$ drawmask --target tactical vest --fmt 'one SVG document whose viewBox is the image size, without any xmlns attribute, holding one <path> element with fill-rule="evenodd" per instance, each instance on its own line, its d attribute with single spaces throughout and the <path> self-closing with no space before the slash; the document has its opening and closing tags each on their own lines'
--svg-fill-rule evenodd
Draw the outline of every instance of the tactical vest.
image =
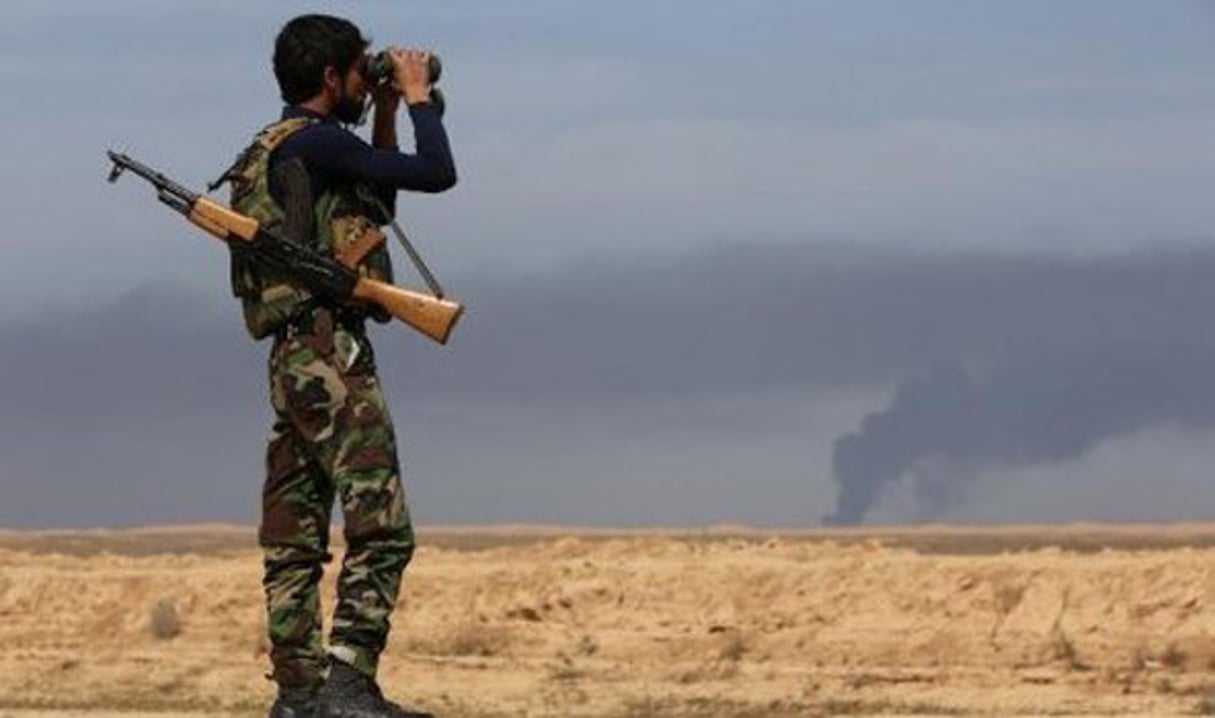
<svg viewBox="0 0 1215 718">
<path fill-rule="evenodd" d="M 392 270 L 383 235 L 369 216 L 376 216 L 376 202 L 371 188 L 360 184 L 338 183 L 313 200 L 312 247 L 338 259 L 362 276 L 392 282 Z M 284 326 L 302 311 L 319 302 L 311 293 L 289 277 L 259 261 L 254 255 L 234 245 L 231 255 L 231 281 L 233 294 L 240 299 L 247 330 L 254 339 L 264 338 Z M 281 237 L 286 212 L 270 194 L 269 163 L 273 151 L 291 136 L 318 120 L 304 117 L 287 119 L 272 124 L 261 130 L 225 176 L 231 183 L 231 208 L 257 220 L 262 228 Z"/>
</svg>

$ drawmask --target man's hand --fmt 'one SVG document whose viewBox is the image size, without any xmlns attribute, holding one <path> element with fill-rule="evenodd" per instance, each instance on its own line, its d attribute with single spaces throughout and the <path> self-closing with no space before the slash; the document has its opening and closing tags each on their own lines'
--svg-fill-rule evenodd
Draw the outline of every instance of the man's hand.
<svg viewBox="0 0 1215 718">
<path fill-rule="evenodd" d="M 395 88 L 410 105 L 429 102 L 431 86 L 429 73 L 430 57 L 431 53 L 427 51 L 390 47 L 388 51 L 393 62 L 395 71 L 394 82 Z"/>
<path fill-rule="evenodd" d="M 393 114 L 397 110 L 401 97 L 400 93 L 396 89 L 393 83 L 389 82 L 383 82 L 375 87 L 372 91 L 372 95 L 375 109 L 378 115 L 380 113 Z"/>
</svg>

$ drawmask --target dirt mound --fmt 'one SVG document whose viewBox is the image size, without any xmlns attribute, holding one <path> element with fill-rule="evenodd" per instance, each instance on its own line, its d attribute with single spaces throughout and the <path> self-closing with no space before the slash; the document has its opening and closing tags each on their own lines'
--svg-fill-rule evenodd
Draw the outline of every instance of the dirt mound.
<svg viewBox="0 0 1215 718">
<path fill-rule="evenodd" d="M 848 543 L 776 537 L 601 536 L 552 538 L 473 549 L 422 547 L 411 566 L 380 679 L 388 692 L 450 715 L 606 716 L 823 715 L 834 713 L 1136 713 L 1159 716 L 1194 711 L 1215 674 L 1215 550 L 1103 551 L 1083 554 L 1047 549 L 984 556 L 925 554 L 849 534 Z M 271 697 L 263 632 L 259 554 L 223 539 L 218 553 L 95 555 L 77 550 L 70 554 L 0 550 L 0 712 L 37 708 L 257 714 Z"/>
</svg>

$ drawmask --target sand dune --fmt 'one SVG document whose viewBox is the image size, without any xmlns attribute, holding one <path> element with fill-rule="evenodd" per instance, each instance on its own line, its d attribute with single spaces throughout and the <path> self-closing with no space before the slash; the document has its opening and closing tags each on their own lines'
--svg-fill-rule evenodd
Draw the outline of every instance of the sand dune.
<svg viewBox="0 0 1215 718">
<path fill-rule="evenodd" d="M 381 678 L 387 692 L 450 716 L 801 716 L 841 714 L 1193 715 L 1215 681 L 1215 549 L 1208 549 L 1215 527 L 928 528 L 771 533 L 728 526 L 715 531 L 611 532 L 537 527 L 429 530 L 411 568 Z M 262 627 L 260 560 L 250 530 L 236 527 L 176 528 L 127 532 L 0 532 L 0 718 L 86 714 L 258 715 L 271 697 Z"/>
</svg>

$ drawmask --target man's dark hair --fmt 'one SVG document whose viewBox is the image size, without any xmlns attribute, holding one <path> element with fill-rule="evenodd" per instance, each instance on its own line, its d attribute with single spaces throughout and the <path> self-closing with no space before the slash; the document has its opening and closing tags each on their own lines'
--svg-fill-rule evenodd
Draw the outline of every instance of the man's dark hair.
<svg viewBox="0 0 1215 718">
<path fill-rule="evenodd" d="M 310 14 L 294 18 L 285 25 L 277 36 L 273 59 L 273 66 L 283 100 L 290 104 L 300 103 L 313 97 L 322 90 L 325 67 L 332 66 L 343 75 L 362 55 L 370 43 L 354 24 L 344 19 L 328 15 Z"/>
</svg>

